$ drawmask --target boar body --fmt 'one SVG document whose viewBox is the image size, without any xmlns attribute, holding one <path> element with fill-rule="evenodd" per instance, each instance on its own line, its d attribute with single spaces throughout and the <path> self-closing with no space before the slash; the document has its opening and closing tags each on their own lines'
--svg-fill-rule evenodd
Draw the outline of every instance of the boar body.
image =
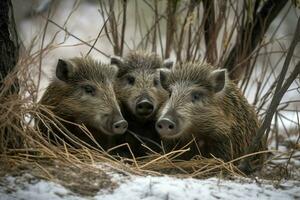
<svg viewBox="0 0 300 200">
<path fill-rule="evenodd" d="M 170 62 L 164 62 L 157 55 L 140 52 L 132 52 L 123 58 L 113 57 L 110 64 L 114 64 L 119 68 L 118 83 L 116 87 L 118 101 L 120 101 L 122 112 L 129 125 L 126 135 L 120 143 L 128 143 L 135 156 L 139 156 L 146 155 L 147 149 L 141 145 L 144 144 L 154 151 L 161 151 L 160 147 L 160 138 L 155 129 L 155 117 L 158 110 L 168 97 L 168 92 L 161 86 L 161 81 L 164 77 L 163 69 L 167 69 L 166 67 L 173 64 Z"/>
<path fill-rule="evenodd" d="M 64 140 L 72 143 L 72 138 L 76 137 L 90 144 L 95 144 L 93 140 L 78 125 L 84 125 L 100 145 L 105 149 L 111 147 L 110 143 L 115 135 L 123 134 L 127 128 L 127 124 L 122 115 L 116 97 L 114 90 L 114 82 L 117 72 L 117 68 L 113 66 L 100 63 L 90 58 L 74 58 L 69 60 L 59 60 L 56 69 L 56 78 L 52 80 L 41 99 L 40 103 L 48 108 L 50 113 L 54 114 L 59 122 L 60 126 L 47 120 L 38 120 L 36 125 L 45 133 L 49 133 L 49 140 L 61 142 Z M 50 117 L 49 113 L 44 112 L 45 116 Z"/>
<path fill-rule="evenodd" d="M 225 161 L 229 161 L 244 155 L 252 140 L 256 134 L 258 127 L 258 122 L 256 114 L 252 106 L 250 105 L 234 83 L 227 78 L 226 70 L 216 70 L 211 66 L 207 64 L 193 63 L 178 65 L 171 71 L 166 85 L 170 93 L 170 98 L 161 108 L 158 115 L 158 120 L 156 124 L 156 128 L 169 151 L 181 148 L 191 141 L 193 141 L 190 146 L 191 150 L 182 156 L 185 159 L 190 159 L 197 154 L 206 157 L 214 156 Z M 265 145 L 261 141 L 261 150 L 263 150 Z"/>
</svg>

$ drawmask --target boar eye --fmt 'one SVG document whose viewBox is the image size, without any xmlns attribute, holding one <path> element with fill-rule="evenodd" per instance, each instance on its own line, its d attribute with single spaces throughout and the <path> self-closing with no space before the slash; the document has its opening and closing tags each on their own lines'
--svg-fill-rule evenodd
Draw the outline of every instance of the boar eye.
<svg viewBox="0 0 300 200">
<path fill-rule="evenodd" d="M 156 79 L 155 80 L 154 78 L 153 83 L 156 88 L 159 84 L 159 81 Z"/>
<path fill-rule="evenodd" d="M 202 93 L 198 92 L 194 92 L 190 95 L 192 95 L 192 102 L 194 103 L 200 100 L 202 96 Z"/>
<path fill-rule="evenodd" d="M 170 98 L 172 94 L 172 90 L 170 89 L 166 90 L 168 91 L 169 97 Z"/>
<path fill-rule="evenodd" d="M 86 93 L 93 96 L 95 95 L 95 91 L 96 91 L 95 87 L 94 87 L 90 85 L 84 85 L 83 88 Z"/>
<path fill-rule="evenodd" d="M 135 78 L 131 76 L 128 76 L 126 79 L 128 84 L 130 85 L 134 85 L 135 81 Z"/>
</svg>

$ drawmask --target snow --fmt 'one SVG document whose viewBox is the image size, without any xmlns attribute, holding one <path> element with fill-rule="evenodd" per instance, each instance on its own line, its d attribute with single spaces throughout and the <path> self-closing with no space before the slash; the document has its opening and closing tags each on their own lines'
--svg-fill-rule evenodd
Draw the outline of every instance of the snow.
<svg viewBox="0 0 300 200">
<path fill-rule="evenodd" d="M 233 181 L 231 180 L 223 180 L 216 178 L 211 178 L 202 180 L 190 178 L 182 179 L 166 176 L 162 177 L 152 176 L 147 176 L 145 177 L 139 176 L 124 177 L 120 176 L 117 177 L 124 180 L 119 182 L 120 184 L 113 192 L 103 190 L 98 192 L 96 196 L 92 197 L 87 197 L 79 196 L 69 191 L 69 190 L 58 184 L 50 181 L 40 180 L 20 182 L 20 178 L 10 176 L 6 176 L 4 181 L 5 185 L 0 182 L 0 200 L 17 200 L 21 199 L 40 200 L 48 199 L 55 200 L 72 200 L 70 199 L 81 200 L 87 199 L 96 200 L 108 200 L 112 199 L 117 200 L 124 200 L 128 199 L 133 200 L 143 199 L 148 200 L 179 200 L 183 199 L 187 200 L 208 199 L 228 199 L 232 200 L 244 198 L 244 200 L 251 199 L 291 199 L 300 198 L 300 182 L 288 181 L 284 183 L 281 183 L 277 189 L 269 183 L 257 183 L 249 179 L 242 181 L 241 179 Z M 27 174 L 26 174 L 22 176 L 32 176 Z"/>
<path fill-rule="evenodd" d="M 7 176 L 5 181 L 4 182 L 8 185 L 4 185 L 6 186 L 2 188 L 2 184 L 0 184 L 0 200 L 44 200 L 48 199 L 55 200 L 68 199 L 81 200 L 82 198 L 77 197 L 73 195 L 66 189 L 62 186 L 58 184 L 48 181 L 42 180 L 31 182 L 20 182 L 19 178 L 9 176 L 8 178 Z M 31 176 L 27 174 L 26 174 L 22 176 Z"/>
<path fill-rule="evenodd" d="M 282 190 L 276 189 L 271 185 L 264 185 L 260 186 L 255 183 L 241 183 L 230 181 L 220 180 L 216 178 L 212 178 L 204 180 L 199 180 L 190 178 L 188 179 L 180 179 L 168 177 L 153 177 L 149 176 L 147 177 L 136 177 L 123 184 L 111 194 L 102 195 L 97 197 L 97 199 L 106 200 L 112 199 L 117 200 L 129 199 L 133 200 L 144 199 L 150 200 L 159 199 L 177 200 L 186 199 L 232 199 L 230 200 L 239 199 L 257 199 L 255 198 L 264 199 L 293 199 L 300 191 L 300 187 L 295 187 L 291 186 L 288 190 Z"/>
</svg>

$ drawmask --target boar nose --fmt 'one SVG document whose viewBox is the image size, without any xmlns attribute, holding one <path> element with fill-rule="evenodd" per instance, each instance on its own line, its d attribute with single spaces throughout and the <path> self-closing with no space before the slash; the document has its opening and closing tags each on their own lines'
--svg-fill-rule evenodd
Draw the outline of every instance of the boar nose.
<svg viewBox="0 0 300 200">
<path fill-rule="evenodd" d="M 128 125 L 128 124 L 126 120 L 120 120 L 114 123 L 113 124 L 113 128 L 112 126 L 113 133 L 117 134 L 121 134 L 125 133 L 126 129 L 127 131 Z"/>
<path fill-rule="evenodd" d="M 175 134 L 177 129 L 176 124 L 176 123 L 171 120 L 167 118 L 164 118 L 160 119 L 160 120 L 156 122 L 156 130 L 157 130 L 159 134 L 164 135 Z"/>
<path fill-rule="evenodd" d="M 141 116 L 145 116 L 149 115 L 153 112 L 154 108 L 153 103 L 148 100 L 142 100 L 141 102 L 137 103 L 136 108 L 136 113 Z"/>
</svg>

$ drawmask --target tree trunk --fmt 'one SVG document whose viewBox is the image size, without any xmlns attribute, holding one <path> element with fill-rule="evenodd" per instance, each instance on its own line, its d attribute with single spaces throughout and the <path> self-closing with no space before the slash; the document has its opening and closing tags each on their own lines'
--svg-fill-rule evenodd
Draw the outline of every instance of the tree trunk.
<svg viewBox="0 0 300 200">
<path fill-rule="evenodd" d="M 1 92 L 4 88 L 5 86 L 3 82 L 3 81 L 8 74 L 13 71 L 18 60 L 19 44 L 13 16 L 13 12 L 12 5 L 10 0 L 1 0 L 0 3 L 0 84 Z M 16 84 L 15 86 L 10 88 L 10 92 L 13 93 L 18 92 L 18 87 Z"/>
<path fill-rule="evenodd" d="M 21 137 L 17 134 L 17 130 L 20 126 L 19 120 L 14 116 L 18 114 L 15 111 L 14 101 L 18 102 L 18 97 L 19 87 L 15 67 L 18 60 L 19 44 L 13 16 L 13 12 L 11 0 L 0 0 L 0 116 L 2 116 L 0 122 L 0 153 L 5 153 L 7 148 L 19 148 L 22 144 Z"/>
</svg>

